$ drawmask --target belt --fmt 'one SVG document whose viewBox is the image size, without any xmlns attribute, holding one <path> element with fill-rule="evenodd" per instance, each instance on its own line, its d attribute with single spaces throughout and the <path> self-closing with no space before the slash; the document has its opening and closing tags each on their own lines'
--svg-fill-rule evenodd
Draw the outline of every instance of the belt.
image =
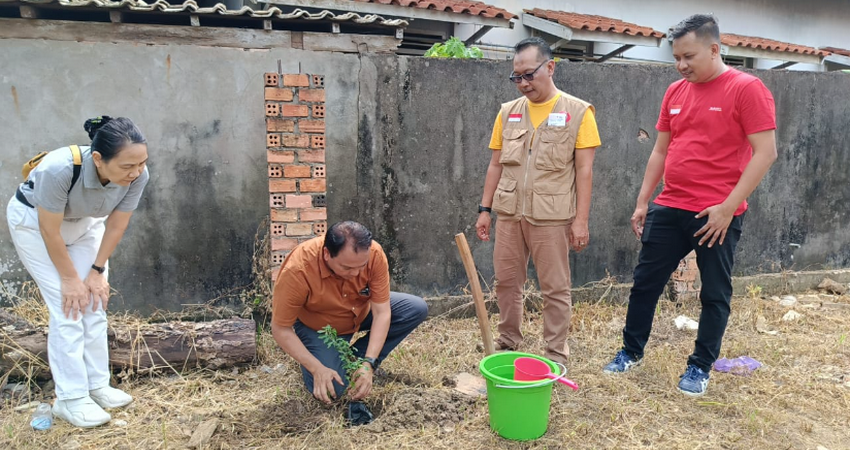
<svg viewBox="0 0 850 450">
<path fill-rule="evenodd" d="M 25 196 L 21 190 L 20 186 L 16 189 L 15 198 L 26 206 L 30 208 L 34 208 L 34 206 L 29 202 L 28 201 Z"/>
</svg>

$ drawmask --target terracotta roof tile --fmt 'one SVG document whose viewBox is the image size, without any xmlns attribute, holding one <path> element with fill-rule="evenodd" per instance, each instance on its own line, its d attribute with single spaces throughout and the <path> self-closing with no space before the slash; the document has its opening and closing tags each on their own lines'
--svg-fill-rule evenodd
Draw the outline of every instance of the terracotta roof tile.
<svg viewBox="0 0 850 450">
<path fill-rule="evenodd" d="M 465 14 L 490 18 L 512 19 L 518 17 L 507 10 L 490 5 L 479 1 L 459 0 L 351 0 L 366 3 L 373 3 L 387 5 L 397 5 L 407 7 L 412 7 L 461 14 Z"/>
<path fill-rule="evenodd" d="M 562 25 L 573 29 L 590 31 L 609 32 L 634 36 L 642 36 L 660 38 L 665 37 L 665 34 L 649 27 L 645 27 L 615 19 L 607 17 L 541 9 L 536 8 L 531 10 L 524 10 L 524 12 L 536 17 L 558 23 Z"/>
<path fill-rule="evenodd" d="M 843 56 L 850 57 L 850 50 L 840 48 L 832 47 L 822 47 L 819 49 L 825 51 L 838 55 Z"/>
<path fill-rule="evenodd" d="M 824 56 L 828 55 L 829 51 L 821 50 L 811 47 L 793 44 L 757 37 L 743 36 L 740 35 L 721 33 L 721 43 L 728 46 L 735 46 L 755 49 L 811 55 Z"/>
</svg>

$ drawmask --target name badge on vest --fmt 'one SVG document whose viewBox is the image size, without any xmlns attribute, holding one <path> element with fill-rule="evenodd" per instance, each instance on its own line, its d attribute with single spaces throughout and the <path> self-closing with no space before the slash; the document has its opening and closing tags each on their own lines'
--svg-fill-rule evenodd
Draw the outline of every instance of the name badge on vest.
<svg viewBox="0 0 850 450">
<path fill-rule="evenodd" d="M 568 113 L 564 112 L 560 113 L 553 113 L 549 114 L 548 119 L 548 126 L 553 127 L 565 127 L 568 120 Z"/>
</svg>

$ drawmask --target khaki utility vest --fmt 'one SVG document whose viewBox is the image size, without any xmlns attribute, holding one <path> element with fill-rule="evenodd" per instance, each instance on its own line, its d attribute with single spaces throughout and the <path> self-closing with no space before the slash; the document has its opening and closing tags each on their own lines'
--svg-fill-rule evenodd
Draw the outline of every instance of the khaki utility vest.
<svg viewBox="0 0 850 450">
<path fill-rule="evenodd" d="M 502 172 L 494 197 L 492 208 L 499 214 L 498 219 L 517 221 L 524 217 L 531 224 L 541 226 L 563 225 L 575 217 L 576 209 L 575 165 L 574 160 L 577 135 L 584 115 L 588 108 L 594 108 L 591 104 L 560 91 L 560 97 L 552 108 L 552 113 L 566 113 L 567 119 L 565 126 L 549 126 L 549 119 L 545 119 L 536 130 L 531 123 L 527 98 L 523 97 L 502 105 L 501 114 L 503 134 L 500 160 Z"/>
</svg>

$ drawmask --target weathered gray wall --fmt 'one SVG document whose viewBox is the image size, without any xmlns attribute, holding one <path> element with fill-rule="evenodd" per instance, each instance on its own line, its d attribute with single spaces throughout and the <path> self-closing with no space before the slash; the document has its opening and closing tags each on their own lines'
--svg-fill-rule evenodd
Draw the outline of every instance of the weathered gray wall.
<svg viewBox="0 0 850 450">
<path fill-rule="evenodd" d="M 505 78 L 512 68 L 508 62 L 439 61 L 413 58 L 375 57 L 363 59 L 360 75 L 361 104 L 356 164 L 350 164 L 354 151 L 330 152 L 336 160 L 328 163 L 333 187 L 329 196 L 331 219 L 358 217 L 376 230 L 393 263 L 394 278 L 400 285 L 427 295 L 457 289 L 467 282 L 454 245 L 453 234 L 466 231 L 477 263 L 486 280 L 492 277 L 492 243 L 479 242 L 472 231 L 489 156 L 489 134 L 500 103 L 518 97 L 517 89 Z M 850 212 L 850 182 L 846 168 L 850 155 L 847 134 L 849 104 L 834 100 L 850 94 L 850 78 L 845 75 L 757 71 L 777 99 L 779 160 L 751 199 L 752 209 L 746 216 L 745 236 L 739 247 L 736 273 L 778 272 L 784 268 L 846 267 L 850 265 L 850 233 L 845 226 Z M 574 284 L 579 285 L 611 275 L 629 282 L 640 246 L 629 229 L 629 220 L 656 134 L 654 127 L 667 84 L 680 78 L 672 67 L 594 64 L 559 64 L 555 83 L 563 90 L 594 103 L 603 144 L 596 156 L 591 221 L 592 246 L 571 258 Z M 647 143 L 637 140 L 641 128 L 652 137 Z M 790 243 L 801 244 L 792 264 Z"/>
<path fill-rule="evenodd" d="M 175 45 L 147 45 L 0 39 L 0 134 L 5 142 L 0 153 L 0 190 L 3 194 L 0 228 L 0 277 L 11 293 L 25 276 L 9 237 L 5 216 L 6 203 L 21 180 L 20 165 L 36 152 L 75 143 L 89 143 L 82 126 L 86 118 L 102 114 L 130 117 L 139 125 L 149 142 L 151 180 L 128 232 L 111 260 L 110 282 L 122 295 L 113 301 L 114 308 L 150 312 L 153 308 L 178 309 L 184 304 L 200 303 L 221 296 L 249 283 L 255 233 L 269 211 L 263 90 L 263 73 L 277 72 L 279 59 L 286 73 L 316 73 L 326 74 L 329 111 L 338 121 L 356 117 L 357 87 L 346 80 L 359 69 L 357 56 L 287 50 L 251 50 Z M 337 139 L 338 148 L 347 148 Z"/>
<path fill-rule="evenodd" d="M 152 179 L 126 238 L 112 259 L 112 283 L 123 295 L 114 304 L 117 309 L 179 309 L 182 304 L 205 302 L 249 283 L 254 232 L 268 212 L 262 73 L 276 71 L 279 59 L 285 72 L 319 73 L 326 75 L 329 202 L 330 221 L 352 218 L 370 225 L 390 255 L 396 287 L 428 295 L 458 290 L 467 282 L 452 238 L 456 232 L 467 232 L 480 272 L 492 278 L 492 243 L 480 243 L 471 233 L 489 154 L 489 131 L 499 104 L 518 96 L 514 86 L 506 80 L 510 64 L 481 61 L 439 61 L 393 56 L 363 56 L 283 50 L 264 51 L 172 45 L 97 44 L 0 39 L 0 135 L 5 139 L 0 155 L 0 191 L 9 197 L 20 180 L 19 164 L 37 151 L 87 141 L 81 126 L 84 118 L 100 114 L 124 115 L 135 119 L 150 141 Z M 846 228 L 849 200 L 847 121 L 850 80 L 845 74 L 757 72 L 775 94 L 779 115 L 779 160 L 753 198 L 739 252 L 737 273 L 747 274 L 790 267 L 789 242 L 800 243 L 794 267 L 850 267 L 850 233 Z M 575 285 L 613 275 L 628 282 L 639 248 L 627 225 L 652 143 L 636 139 L 641 128 L 655 138 L 654 125 L 663 91 L 678 76 L 670 67 L 566 64 L 559 65 L 555 79 L 561 89 L 595 103 L 603 145 L 597 153 L 591 221 L 592 247 L 572 259 Z M 0 279 L 11 288 L 25 277 L 9 240 L 4 212 L 0 227 Z"/>
</svg>

